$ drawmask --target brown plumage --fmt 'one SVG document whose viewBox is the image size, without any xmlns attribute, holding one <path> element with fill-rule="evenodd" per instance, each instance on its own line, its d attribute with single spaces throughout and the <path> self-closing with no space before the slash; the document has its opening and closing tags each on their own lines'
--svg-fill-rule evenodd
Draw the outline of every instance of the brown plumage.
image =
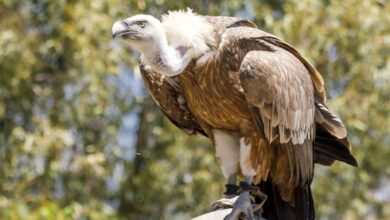
<svg viewBox="0 0 390 220">
<path fill-rule="evenodd" d="M 273 200 L 287 203 L 279 207 L 281 212 L 287 207 L 301 206 L 302 200 L 307 201 L 306 211 L 305 218 L 313 218 L 314 214 L 310 189 L 310 185 L 313 175 L 314 162 L 329 165 L 338 160 L 357 166 L 356 161 L 350 153 L 350 146 L 346 136 L 346 130 L 343 124 L 325 105 L 325 93 L 323 79 L 316 69 L 291 46 L 274 36 L 259 29 L 252 22 L 238 18 L 205 16 L 201 18 L 213 28 L 212 39 L 208 45 L 208 51 L 193 59 L 179 75 L 170 77 L 150 66 L 145 58 L 141 60 L 141 73 L 146 86 L 153 98 L 168 118 L 177 126 L 189 134 L 200 133 L 207 136 L 215 143 L 213 130 L 217 129 L 237 134 L 244 139 L 244 143 L 251 146 L 248 161 L 244 161 L 256 171 L 255 182 L 271 183 L 272 188 L 265 187 L 273 196 Z M 180 47 L 180 52 L 185 53 L 186 47 Z"/>
</svg>

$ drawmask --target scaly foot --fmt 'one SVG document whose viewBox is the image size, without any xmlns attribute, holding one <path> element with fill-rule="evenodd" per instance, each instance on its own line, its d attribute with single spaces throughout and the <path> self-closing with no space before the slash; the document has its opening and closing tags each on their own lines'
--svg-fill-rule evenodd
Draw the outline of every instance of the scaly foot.
<svg viewBox="0 0 390 220">
<path fill-rule="evenodd" d="M 240 216 L 244 215 L 246 220 L 255 220 L 252 208 L 252 205 L 250 196 L 249 191 L 245 191 L 244 193 L 243 191 L 234 204 L 232 212 L 223 219 L 226 220 L 239 220 L 240 218 Z"/>
<path fill-rule="evenodd" d="M 212 203 L 212 211 L 218 210 L 221 209 L 233 208 L 234 204 L 238 198 L 238 196 L 231 196 L 230 198 L 228 197 L 223 198 L 216 201 Z"/>
</svg>

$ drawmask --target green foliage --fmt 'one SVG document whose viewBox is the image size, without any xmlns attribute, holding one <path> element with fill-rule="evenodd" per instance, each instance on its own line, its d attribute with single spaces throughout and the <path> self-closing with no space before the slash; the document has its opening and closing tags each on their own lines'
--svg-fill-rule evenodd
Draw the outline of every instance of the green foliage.
<svg viewBox="0 0 390 220">
<path fill-rule="evenodd" d="M 249 0 L 207 1 L 140 0 L 120 1 L 87 0 L 83 1 L 20 1 L 0 0 L 0 213 L 0 219 L 187 219 L 208 210 L 211 202 L 222 195 L 224 182 L 209 141 L 202 137 L 188 136 L 168 122 L 149 98 L 139 91 L 140 80 L 132 70 L 137 68 L 136 61 L 127 48 L 111 39 L 111 26 L 116 20 L 138 13 L 149 13 L 158 16 L 168 10 L 190 7 L 201 14 L 245 16 L 255 21 L 259 27 L 281 37 L 299 49 L 318 68 L 325 78 L 330 108 L 339 114 L 347 125 L 354 152 L 360 165 L 357 169 L 338 163 L 329 168 L 317 166 L 313 185 L 318 219 L 388 219 L 390 198 L 380 199 L 381 190 L 390 178 L 390 135 L 390 6 L 387 1 L 375 0 L 365 1 L 355 0 L 333 1 L 296 0 L 262 1 Z"/>
</svg>

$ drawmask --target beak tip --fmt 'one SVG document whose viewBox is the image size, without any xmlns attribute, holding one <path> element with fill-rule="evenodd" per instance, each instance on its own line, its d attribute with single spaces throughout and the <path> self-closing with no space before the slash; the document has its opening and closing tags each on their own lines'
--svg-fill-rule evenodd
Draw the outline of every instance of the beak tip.
<svg viewBox="0 0 390 220">
<path fill-rule="evenodd" d="M 120 21 L 118 21 L 113 24 L 111 34 L 112 32 L 112 37 L 113 39 L 119 36 L 117 35 L 120 35 L 121 31 L 122 31 L 126 28 L 122 25 L 122 22 Z"/>
</svg>

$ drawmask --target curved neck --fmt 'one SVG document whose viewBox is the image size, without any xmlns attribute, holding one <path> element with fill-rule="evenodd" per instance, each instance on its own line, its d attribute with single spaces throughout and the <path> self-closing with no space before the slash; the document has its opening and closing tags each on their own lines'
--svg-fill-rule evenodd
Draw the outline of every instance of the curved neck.
<svg viewBox="0 0 390 220">
<path fill-rule="evenodd" d="M 148 64 L 152 66 L 152 68 L 158 71 L 167 76 L 175 76 L 183 72 L 186 67 L 192 58 L 188 52 L 181 54 L 181 51 L 177 50 L 169 45 L 164 35 L 159 41 L 157 41 L 153 44 L 147 46 L 142 52 L 144 58 Z"/>
</svg>

